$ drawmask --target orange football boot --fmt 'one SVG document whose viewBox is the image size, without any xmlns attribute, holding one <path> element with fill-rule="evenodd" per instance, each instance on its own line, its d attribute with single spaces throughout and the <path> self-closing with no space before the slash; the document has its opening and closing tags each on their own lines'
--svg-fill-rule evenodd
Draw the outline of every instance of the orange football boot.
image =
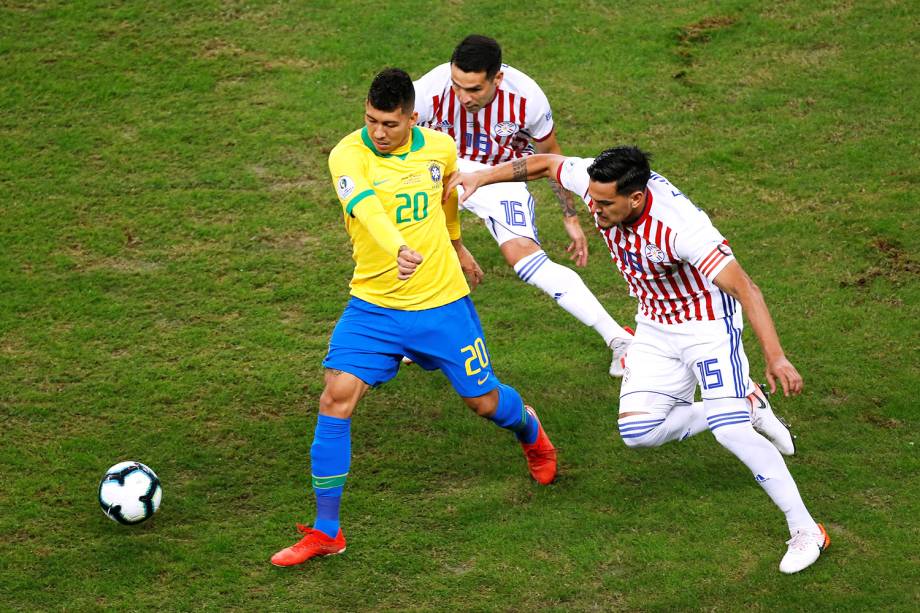
<svg viewBox="0 0 920 613">
<path fill-rule="evenodd" d="M 304 536 L 301 540 L 292 546 L 284 549 L 272 556 L 271 563 L 276 566 L 285 567 L 301 564 L 314 557 L 339 554 L 346 550 L 346 541 L 340 528 L 334 539 L 320 531 L 297 523 L 297 528 Z"/>
<path fill-rule="evenodd" d="M 525 409 L 532 419 L 537 420 L 538 432 L 536 440 L 531 444 L 521 443 L 528 465 L 531 476 L 540 484 L 546 485 L 552 482 L 555 478 L 557 470 L 557 457 L 555 449 L 545 432 L 540 421 L 532 407 L 525 405 Z"/>
</svg>

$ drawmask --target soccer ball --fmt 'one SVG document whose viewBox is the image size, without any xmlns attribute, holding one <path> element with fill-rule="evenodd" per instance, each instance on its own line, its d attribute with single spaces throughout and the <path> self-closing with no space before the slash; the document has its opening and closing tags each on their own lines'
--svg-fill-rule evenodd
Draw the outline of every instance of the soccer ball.
<svg viewBox="0 0 920 613">
<path fill-rule="evenodd" d="M 111 519 L 125 525 L 139 524 L 152 516 L 158 510 L 162 496 L 162 489 L 159 478 L 148 466 L 136 461 L 125 461 L 116 464 L 108 469 L 99 486 L 98 499 L 104 513 Z"/>
</svg>

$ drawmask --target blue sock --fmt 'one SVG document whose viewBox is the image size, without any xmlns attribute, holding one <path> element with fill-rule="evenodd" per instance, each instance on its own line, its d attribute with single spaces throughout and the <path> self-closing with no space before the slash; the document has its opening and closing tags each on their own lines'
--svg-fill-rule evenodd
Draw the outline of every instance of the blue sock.
<svg viewBox="0 0 920 613">
<path fill-rule="evenodd" d="M 313 526 L 334 539 L 339 529 L 339 509 L 343 490 L 350 464 L 350 419 L 342 419 L 319 414 L 310 451 L 312 482 L 316 499 L 317 514 Z"/>
<path fill-rule="evenodd" d="M 522 398 L 514 388 L 500 383 L 498 387 L 499 399 L 498 406 L 494 414 L 490 418 L 496 425 L 514 432 L 520 442 L 527 444 L 535 443 L 538 432 L 538 422 L 526 412 Z"/>
</svg>

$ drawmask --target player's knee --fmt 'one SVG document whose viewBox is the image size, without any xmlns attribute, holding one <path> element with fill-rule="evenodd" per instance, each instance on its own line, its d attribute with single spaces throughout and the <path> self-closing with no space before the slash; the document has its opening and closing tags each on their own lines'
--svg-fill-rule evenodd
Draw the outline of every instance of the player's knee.
<svg viewBox="0 0 920 613">
<path fill-rule="evenodd" d="M 542 251 L 541 247 L 534 241 L 528 238 L 516 238 L 506 241 L 500 245 L 500 250 L 509 265 L 517 271 L 518 263 L 527 258 Z"/>
<path fill-rule="evenodd" d="M 499 399 L 497 390 L 493 390 L 488 393 L 481 396 L 473 397 L 464 397 L 463 399 L 467 406 L 479 416 L 487 418 L 492 416 L 495 412 L 497 408 Z"/>
<path fill-rule="evenodd" d="M 339 392 L 335 387 L 327 386 L 321 394 L 319 402 L 319 414 L 344 419 L 350 418 L 355 407 L 356 401 L 353 394 L 344 394 Z"/>
<path fill-rule="evenodd" d="M 619 411 L 621 416 L 618 420 L 618 428 L 620 436 L 626 446 L 630 448 L 656 447 L 662 445 L 666 439 L 663 435 L 663 426 L 668 412 L 673 406 L 674 402 L 672 398 L 658 394 L 643 392 L 637 392 L 621 397 Z"/>
<path fill-rule="evenodd" d="M 710 426 L 710 430 L 717 442 L 731 451 L 735 446 L 750 444 L 751 439 L 758 436 L 754 430 L 750 421 L 745 421 L 738 423 L 733 423 L 720 426 Z"/>
<path fill-rule="evenodd" d="M 749 405 L 745 399 L 732 399 L 704 400 L 707 413 L 707 420 L 710 431 L 720 444 L 729 449 L 737 445 L 743 445 L 756 435 L 751 423 Z"/>
<path fill-rule="evenodd" d="M 643 420 L 631 419 L 620 420 L 618 425 L 620 436 L 625 445 L 630 448 L 636 448 L 657 447 L 664 443 L 660 434 L 660 427 L 664 422 L 664 418 L 659 418 Z M 646 415 L 646 417 L 651 417 L 651 415 Z"/>
</svg>

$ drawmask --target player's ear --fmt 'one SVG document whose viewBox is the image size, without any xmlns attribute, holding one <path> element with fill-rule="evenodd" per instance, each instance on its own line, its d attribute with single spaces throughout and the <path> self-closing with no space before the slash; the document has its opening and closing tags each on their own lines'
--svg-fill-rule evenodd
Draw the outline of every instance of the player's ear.
<svg viewBox="0 0 920 613">
<path fill-rule="evenodd" d="M 630 206 L 634 209 L 643 207 L 645 202 L 645 191 L 635 191 L 630 194 Z"/>
<path fill-rule="evenodd" d="M 499 87 L 503 79 L 504 74 L 501 70 L 496 73 L 496 74 L 493 80 L 494 85 L 496 88 Z"/>
<path fill-rule="evenodd" d="M 414 127 L 416 125 L 418 118 L 419 114 L 417 111 L 413 111 L 411 115 L 410 114 L 409 125 L 410 127 Z"/>
</svg>

